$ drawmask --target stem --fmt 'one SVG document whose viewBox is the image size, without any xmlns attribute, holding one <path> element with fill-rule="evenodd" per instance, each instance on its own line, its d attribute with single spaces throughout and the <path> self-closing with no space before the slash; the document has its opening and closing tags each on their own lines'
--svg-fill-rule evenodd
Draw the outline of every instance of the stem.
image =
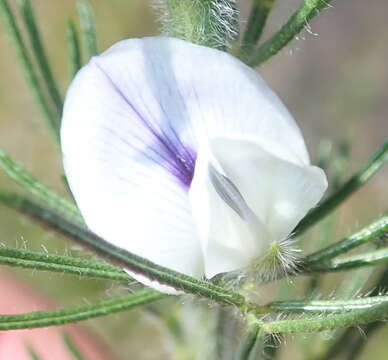
<svg viewBox="0 0 388 360">
<path fill-rule="evenodd" d="M 243 56 L 247 56 L 254 48 L 256 44 L 259 40 L 262 34 L 266 21 L 275 1 L 276 0 L 253 0 L 253 4 L 249 16 L 248 21 L 244 35 L 242 40 L 241 49 Z"/>
<path fill-rule="evenodd" d="M 86 360 L 84 357 L 81 353 L 78 347 L 71 338 L 67 332 L 64 332 L 62 336 L 63 337 L 63 341 L 72 357 L 75 360 Z"/>
<path fill-rule="evenodd" d="M 83 38 L 87 53 L 87 61 L 92 57 L 98 54 L 97 37 L 96 32 L 96 28 L 93 15 L 92 10 L 88 2 L 83 0 L 78 1 L 78 12 L 82 33 Z"/>
<path fill-rule="evenodd" d="M 347 237 L 342 240 L 331 245 L 323 249 L 313 253 L 304 258 L 302 262 L 307 268 L 318 263 L 326 261 L 331 259 L 338 255 L 349 251 L 354 248 L 366 243 L 379 237 L 383 235 L 388 232 L 388 216 L 384 216 L 381 218 L 357 232 Z"/>
<path fill-rule="evenodd" d="M 54 138 L 57 144 L 59 144 L 59 124 L 56 117 L 51 110 L 46 101 L 43 90 L 39 82 L 30 58 L 28 55 L 27 49 L 23 40 L 20 32 L 16 24 L 15 18 L 6 0 L 0 0 L 0 12 L 4 20 L 6 29 L 13 45 L 15 49 L 17 58 L 22 68 L 28 85 L 34 98 L 41 110 L 49 130 L 51 134 Z"/>
<path fill-rule="evenodd" d="M 246 61 L 250 66 L 255 66 L 259 65 L 277 53 L 293 39 L 300 31 L 309 26 L 308 22 L 319 13 L 322 9 L 327 7 L 332 0 L 305 0 L 287 22 L 278 32 L 265 42 L 250 55 Z"/>
<path fill-rule="evenodd" d="M 215 285 L 209 282 L 195 279 L 191 277 L 158 265 L 150 261 L 111 244 L 71 220 L 57 210 L 44 207 L 25 198 L 20 202 L 6 204 L 16 209 L 29 216 L 42 222 L 71 239 L 101 255 L 103 257 L 135 273 L 143 275 L 150 279 L 188 293 L 195 294 L 224 304 L 235 305 L 245 310 L 251 310 L 257 308 L 256 304 L 248 303 L 242 295 L 220 286 Z"/>
<path fill-rule="evenodd" d="M 31 345 L 27 344 L 26 347 L 27 347 L 28 355 L 30 356 L 31 360 L 43 360 L 37 353 Z"/>
<path fill-rule="evenodd" d="M 355 332 L 354 329 L 347 329 L 330 347 L 318 360 L 330 360 L 342 353 L 347 349 L 351 349 L 354 345 L 355 341 L 357 344 L 359 340 L 354 341 L 356 336 L 358 339 L 364 332 L 364 330 L 368 330 L 368 327 L 374 324 L 376 325 L 376 329 L 382 325 L 382 322 L 372 322 L 366 326 L 359 329 Z M 372 287 L 371 297 L 379 296 L 381 291 L 385 291 L 388 285 L 388 267 L 381 274 L 379 278 L 376 283 Z"/>
<path fill-rule="evenodd" d="M 388 159 L 388 142 L 386 142 L 378 151 L 367 164 L 352 176 L 349 180 L 311 212 L 298 224 L 294 231 L 296 235 L 299 235 L 315 224 L 331 212 L 351 195 L 361 187 L 374 176 L 377 172 L 385 163 Z"/>
<path fill-rule="evenodd" d="M 252 316 L 248 316 L 248 327 L 247 332 L 243 341 L 240 346 L 237 359 L 240 360 L 248 360 L 251 356 L 257 342 L 261 337 L 262 333 L 261 332 L 261 323 L 256 321 Z"/>
<path fill-rule="evenodd" d="M 54 79 L 47 57 L 45 50 L 43 46 L 37 26 L 35 20 L 33 12 L 31 5 L 30 0 L 22 0 L 20 1 L 23 18 L 27 31 L 32 49 L 44 80 L 47 87 L 48 93 L 52 100 L 55 106 L 58 116 L 61 116 L 63 104 L 60 93 Z"/>
<path fill-rule="evenodd" d="M 137 306 L 146 304 L 168 296 L 150 289 L 146 289 L 135 293 L 114 299 L 107 300 L 94 304 L 83 305 L 75 307 L 60 310 L 42 311 L 13 315 L 0 315 L 0 330 L 8 330 L 34 328 L 59 325 L 88 319 L 130 309 Z"/>
<path fill-rule="evenodd" d="M 374 265 L 388 261 L 388 248 L 385 248 L 369 252 L 364 254 L 360 254 L 344 257 L 330 261 L 328 264 L 318 265 L 313 266 L 308 269 L 309 271 L 328 272 L 332 272 L 348 270 L 361 267 Z"/>
<path fill-rule="evenodd" d="M 388 295 L 383 296 L 377 296 L 348 300 L 320 300 L 286 301 L 276 301 L 268 304 L 267 307 L 272 311 L 278 312 L 301 313 L 310 313 L 339 312 L 353 311 L 355 310 L 368 309 L 377 305 L 388 304 Z"/>
<path fill-rule="evenodd" d="M 164 35 L 178 38 L 197 44 L 225 50 L 231 46 L 234 40 L 238 35 L 238 13 L 235 0 L 156 0 L 159 9 L 162 26 L 162 31 Z"/>
<path fill-rule="evenodd" d="M 79 223 L 83 223 L 82 217 L 78 209 L 75 205 L 59 195 L 41 183 L 23 167 L 19 164 L 15 162 L 0 148 L 0 166 L 11 179 L 21 186 L 40 201 L 47 203 L 65 213 Z M 0 198 L 7 198 L 5 193 L 0 194 Z"/>
<path fill-rule="evenodd" d="M 61 255 L 48 254 L 23 250 L 0 246 L 0 264 L 25 268 L 30 268 L 36 270 L 44 270 L 77 275 L 81 277 L 85 276 L 90 277 L 114 280 L 119 281 L 133 281 L 130 276 L 125 273 L 122 269 L 108 263 L 88 260 L 84 259 Z"/>
<path fill-rule="evenodd" d="M 328 315 L 324 317 L 309 317 L 292 320 L 282 320 L 270 322 L 260 322 L 262 331 L 269 334 L 274 333 L 302 333 L 317 332 L 345 327 L 357 326 L 376 321 L 384 320 L 388 314 L 388 302 L 385 303 L 374 305 L 364 310 L 358 310 L 337 314 Z"/>
<path fill-rule="evenodd" d="M 67 28 L 67 35 L 68 49 L 70 69 L 70 79 L 72 80 L 81 67 L 81 52 L 79 44 L 79 39 L 77 31 L 73 22 L 71 19 L 68 19 Z"/>
</svg>

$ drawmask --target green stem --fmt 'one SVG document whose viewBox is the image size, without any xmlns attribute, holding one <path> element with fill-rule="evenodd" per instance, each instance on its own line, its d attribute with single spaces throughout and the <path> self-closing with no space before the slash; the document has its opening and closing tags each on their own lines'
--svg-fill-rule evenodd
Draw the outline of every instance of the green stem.
<svg viewBox="0 0 388 360">
<path fill-rule="evenodd" d="M 92 57 L 98 54 L 97 37 L 96 32 L 96 28 L 93 15 L 92 10 L 89 3 L 84 0 L 79 0 L 78 3 L 78 11 L 79 19 L 81 27 L 81 32 L 86 49 L 87 55 L 87 61 Z"/>
<path fill-rule="evenodd" d="M 264 333 L 302 333 L 317 332 L 345 327 L 350 327 L 357 326 L 372 322 L 386 319 L 388 312 L 388 302 L 372 306 L 364 310 L 356 310 L 337 314 L 333 314 L 322 317 L 305 317 L 300 319 L 290 320 L 282 320 L 270 322 L 264 322 L 260 321 L 261 329 Z"/>
<path fill-rule="evenodd" d="M 261 323 L 256 321 L 252 316 L 248 316 L 247 331 L 238 351 L 238 355 L 237 360 L 246 360 L 250 359 L 254 349 L 257 342 L 261 337 L 262 333 L 261 332 Z"/>
<path fill-rule="evenodd" d="M 10 202 L 6 204 L 35 219 L 40 221 L 71 239 L 101 255 L 103 257 L 131 271 L 145 276 L 150 279 L 188 293 L 192 293 L 224 304 L 235 305 L 245 310 L 255 309 L 257 305 L 246 302 L 244 296 L 223 287 L 215 285 L 209 282 L 195 279 L 191 277 L 158 265 L 148 260 L 117 247 L 109 243 L 68 218 L 57 210 L 47 208 L 26 198 L 14 203 Z"/>
<path fill-rule="evenodd" d="M 340 258 L 332 260 L 329 263 L 320 265 L 320 264 L 309 267 L 308 271 L 329 272 L 343 271 L 366 266 L 371 266 L 388 261 L 388 248 L 384 248 L 374 251 L 368 252 L 364 254 L 359 254 Z"/>
<path fill-rule="evenodd" d="M 84 356 L 82 354 L 78 347 L 71 338 L 67 332 L 64 332 L 62 336 L 63 337 L 63 341 L 72 357 L 75 360 L 86 360 Z"/>
<path fill-rule="evenodd" d="M 241 51 L 244 56 L 248 56 L 254 48 L 256 44 L 259 40 L 262 34 L 266 21 L 275 1 L 276 0 L 253 0 L 253 4 L 249 16 L 247 25 L 244 34 L 241 45 Z"/>
<path fill-rule="evenodd" d="M 357 247 L 381 236 L 388 232 L 388 216 L 384 216 L 357 232 L 347 237 L 342 240 L 331 245 L 323 249 L 313 253 L 304 258 L 302 262 L 303 262 L 304 266 L 308 268 L 318 263 L 326 261 L 332 259 L 338 255 L 349 251 L 356 247 Z"/>
<path fill-rule="evenodd" d="M 32 360 L 43 360 L 34 349 L 31 345 L 27 344 L 29 345 L 26 345 L 28 353 L 31 359 Z"/>
<path fill-rule="evenodd" d="M 327 7 L 332 0 L 305 0 L 287 22 L 278 32 L 265 42 L 250 55 L 246 61 L 250 66 L 255 66 L 259 65 L 280 51 L 285 46 L 303 29 L 308 26 L 308 22 L 314 17 L 323 9 Z"/>
<path fill-rule="evenodd" d="M 179 38 L 197 44 L 224 50 L 230 47 L 235 38 L 238 36 L 238 13 L 235 0 L 163 0 L 158 1 L 164 35 Z"/>
<path fill-rule="evenodd" d="M 60 310 L 42 311 L 13 315 L 0 315 L 0 330 L 8 330 L 34 328 L 60 325 L 75 322 L 126 310 L 158 300 L 168 296 L 150 289 L 146 289 L 119 298 L 107 300 L 94 304 L 83 305 L 75 307 Z"/>
<path fill-rule="evenodd" d="M 83 223 L 82 217 L 78 209 L 75 205 L 59 195 L 41 183 L 23 167 L 19 164 L 15 162 L 0 148 L 0 166 L 11 179 L 21 186 L 41 202 L 50 204 L 52 207 L 57 208 L 79 223 Z M 6 198 L 7 194 L 0 194 L 0 198 Z"/>
<path fill-rule="evenodd" d="M 37 270 L 44 270 L 77 275 L 81 277 L 90 277 L 114 280 L 119 281 L 133 281 L 130 276 L 125 273 L 122 269 L 108 263 L 97 261 L 92 261 L 84 259 L 61 255 L 49 254 L 16 249 L 7 247 L 0 247 L 0 264 Z"/>
<path fill-rule="evenodd" d="M 351 195 L 355 192 L 373 177 L 386 162 L 388 159 L 388 142 L 386 142 L 366 165 L 357 172 L 344 184 L 317 207 L 308 214 L 297 226 L 294 231 L 296 235 L 299 235 L 315 224 L 320 220 L 330 213 Z"/>
<path fill-rule="evenodd" d="M 355 344 L 359 342 L 359 335 L 363 333 L 364 330 L 368 331 L 369 326 L 378 328 L 384 323 L 380 322 L 373 322 L 361 328 L 361 332 L 360 329 L 347 329 L 330 347 L 318 360 L 330 360 L 336 357 L 347 349 L 353 348 Z M 382 273 L 376 283 L 372 285 L 371 297 L 378 297 L 381 291 L 386 291 L 388 284 L 388 267 Z M 375 324 L 375 326 L 372 325 Z"/>
<path fill-rule="evenodd" d="M 71 19 L 68 19 L 67 28 L 67 35 L 68 49 L 70 69 L 70 79 L 72 80 L 81 67 L 81 52 L 79 44 L 79 39 L 77 31 L 73 22 Z"/>
<path fill-rule="evenodd" d="M 31 5 L 30 0 L 22 0 L 20 1 L 23 19 L 26 27 L 32 49 L 44 80 L 47 87 L 48 93 L 52 100 L 55 106 L 58 116 L 61 116 L 63 104 L 60 93 L 54 79 L 41 38 L 35 20 L 33 12 Z"/>
<path fill-rule="evenodd" d="M 16 24 L 15 18 L 6 0 L 0 0 L 0 12 L 4 20 L 6 29 L 14 47 L 16 52 L 17 58 L 22 68 L 28 85 L 32 93 L 32 94 L 41 110 L 50 132 L 53 136 L 57 144 L 59 144 L 59 123 L 57 118 L 53 113 L 47 103 L 45 98 L 43 89 L 39 83 L 30 58 L 20 32 Z"/>
<path fill-rule="evenodd" d="M 348 300 L 319 300 L 285 301 L 277 301 L 269 303 L 267 306 L 270 311 L 293 313 L 323 313 L 327 312 L 331 313 L 336 312 L 342 312 L 367 309 L 377 305 L 388 304 L 388 295 L 383 296 L 377 296 Z"/>
</svg>

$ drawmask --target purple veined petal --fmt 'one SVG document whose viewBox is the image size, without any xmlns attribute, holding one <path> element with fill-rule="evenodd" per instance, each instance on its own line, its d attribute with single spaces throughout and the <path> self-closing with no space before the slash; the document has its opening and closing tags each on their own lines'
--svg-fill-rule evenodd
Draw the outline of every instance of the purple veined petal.
<svg viewBox="0 0 388 360">
<path fill-rule="evenodd" d="M 265 238 L 272 228 L 282 227 L 282 217 L 270 224 L 255 215 L 254 225 L 242 222 L 222 196 L 222 191 L 213 191 L 209 179 L 209 157 L 197 155 L 212 152 L 215 139 L 237 139 L 243 143 L 253 143 L 270 156 L 298 167 L 308 166 L 309 159 L 301 133 L 288 111 L 257 73 L 230 55 L 223 52 L 171 38 L 153 37 L 119 42 L 101 55 L 92 59 L 77 75 L 69 90 L 66 98 L 61 133 L 65 170 L 73 193 L 89 228 L 110 242 L 159 264 L 198 278 L 246 266 L 254 254 L 260 254 L 266 242 Z M 249 198 L 240 203 L 250 203 L 255 196 L 256 184 L 243 183 L 241 193 Z M 206 238 L 206 224 L 211 223 L 216 213 L 217 226 L 216 236 Z M 246 174 L 244 167 L 251 159 L 250 155 L 237 164 L 236 171 Z M 218 162 L 226 167 L 235 164 L 227 162 L 228 150 L 224 155 L 217 154 Z M 227 244 L 222 240 L 226 229 L 236 234 Z M 247 232 L 252 234 L 252 229 L 261 235 L 248 241 L 242 240 Z M 193 193 L 199 194 L 193 202 Z M 207 214 L 208 218 L 201 218 L 201 214 Z M 194 181 L 199 185 L 193 190 Z M 164 287 L 160 291 L 170 291 Z"/>
</svg>

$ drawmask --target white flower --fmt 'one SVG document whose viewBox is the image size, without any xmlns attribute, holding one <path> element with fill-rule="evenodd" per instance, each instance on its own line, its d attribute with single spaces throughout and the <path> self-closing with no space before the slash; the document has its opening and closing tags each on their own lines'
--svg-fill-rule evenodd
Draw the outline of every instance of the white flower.
<svg viewBox="0 0 388 360">
<path fill-rule="evenodd" d="M 88 227 L 94 232 L 113 244 L 169 268 L 197 278 L 208 277 L 246 267 L 263 255 L 270 243 L 284 240 L 304 216 L 321 198 L 327 186 L 326 178 L 322 170 L 311 165 L 302 135 L 289 112 L 257 73 L 232 56 L 220 51 L 171 38 L 151 37 L 121 41 L 99 56 L 95 57 L 77 75 L 68 92 L 65 104 L 61 134 L 65 169 L 70 186 Z M 162 291 L 174 292 L 170 289 L 136 275 L 139 280 Z"/>
</svg>

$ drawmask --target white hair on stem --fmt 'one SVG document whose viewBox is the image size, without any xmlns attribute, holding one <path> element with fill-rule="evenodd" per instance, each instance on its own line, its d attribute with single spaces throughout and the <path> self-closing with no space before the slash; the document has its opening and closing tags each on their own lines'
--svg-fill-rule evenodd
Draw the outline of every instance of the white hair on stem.
<svg viewBox="0 0 388 360">
<path fill-rule="evenodd" d="M 171 36 L 179 38 L 199 44 L 206 45 L 217 48 L 226 48 L 230 47 L 232 42 L 238 35 L 238 12 L 236 4 L 236 0 L 153 0 L 153 7 L 157 10 L 162 26 L 162 33 L 167 36 Z"/>
</svg>

